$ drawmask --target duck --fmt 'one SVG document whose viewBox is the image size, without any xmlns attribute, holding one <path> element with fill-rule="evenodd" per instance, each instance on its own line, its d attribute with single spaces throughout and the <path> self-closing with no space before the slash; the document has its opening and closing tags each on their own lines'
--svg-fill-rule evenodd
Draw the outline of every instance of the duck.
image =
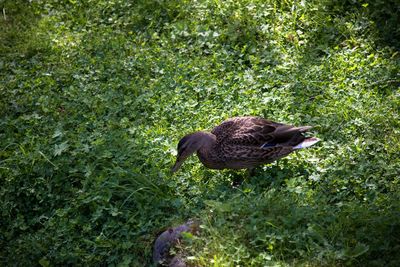
<svg viewBox="0 0 400 267">
<path fill-rule="evenodd" d="M 313 126 L 295 126 L 276 122 L 259 117 L 251 116 L 235 117 L 226 120 L 211 130 L 211 132 L 203 131 L 199 131 L 185 135 L 178 143 L 177 150 L 176 160 L 171 170 L 174 173 L 178 171 L 186 159 L 195 153 L 204 166 L 210 169 L 247 169 L 250 171 L 260 165 L 267 164 L 284 157 L 297 150 L 309 147 L 320 141 L 320 139 L 313 137 L 308 137 L 304 134 L 310 130 Z"/>
</svg>

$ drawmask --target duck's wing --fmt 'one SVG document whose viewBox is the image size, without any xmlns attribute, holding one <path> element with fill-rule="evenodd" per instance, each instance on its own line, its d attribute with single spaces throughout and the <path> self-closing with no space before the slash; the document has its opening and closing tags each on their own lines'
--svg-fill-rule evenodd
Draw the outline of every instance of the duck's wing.
<svg viewBox="0 0 400 267">
<path fill-rule="evenodd" d="M 299 127 L 278 123 L 257 117 L 236 117 L 225 121 L 220 125 L 214 128 L 212 132 L 217 138 L 217 143 L 221 143 L 235 145 L 254 146 L 264 148 L 278 146 L 294 146 L 302 142 L 305 137 L 301 134 L 311 128 L 310 126 Z"/>
<path fill-rule="evenodd" d="M 273 122 L 260 118 L 256 117 L 236 117 L 227 120 L 218 126 L 213 129 L 211 133 L 213 133 L 217 138 L 217 143 L 226 143 L 240 145 L 259 146 L 273 139 L 270 135 L 272 133 L 276 130 L 276 127 L 272 124 Z"/>
</svg>

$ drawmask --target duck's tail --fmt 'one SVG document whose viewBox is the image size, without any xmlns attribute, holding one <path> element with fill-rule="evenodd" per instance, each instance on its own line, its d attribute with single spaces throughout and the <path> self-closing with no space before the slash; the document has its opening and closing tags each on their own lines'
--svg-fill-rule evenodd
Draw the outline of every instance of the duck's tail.
<svg viewBox="0 0 400 267">
<path fill-rule="evenodd" d="M 309 147 L 320 141 L 321 140 L 315 137 L 309 137 L 311 138 L 306 138 L 304 141 L 293 147 L 293 149 L 300 149 Z"/>
</svg>

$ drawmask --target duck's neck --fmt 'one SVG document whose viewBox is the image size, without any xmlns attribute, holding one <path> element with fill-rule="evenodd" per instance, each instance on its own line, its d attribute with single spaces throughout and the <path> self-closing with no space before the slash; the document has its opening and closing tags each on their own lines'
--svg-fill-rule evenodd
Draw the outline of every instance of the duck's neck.
<svg viewBox="0 0 400 267">
<path fill-rule="evenodd" d="M 199 135 L 201 135 L 201 138 L 199 138 L 201 141 L 201 145 L 199 149 L 197 151 L 197 155 L 202 163 L 206 166 L 210 168 L 214 168 L 213 165 L 213 161 L 211 158 L 213 154 L 212 150 L 214 149 L 214 145 L 216 142 L 216 136 L 210 133 L 206 132 L 199 132 Z"/>
<path fill-rule="evenodd" d="M 207 132 L 200 131 L 196 133 L 194 134 L 196 134 L 199 141 L 199 147 L 198 152 L 202 151 L 206 151 L 210 150 L 215 143 L 216 141 L 216 137 L 214 134 Z"/>
</svg>

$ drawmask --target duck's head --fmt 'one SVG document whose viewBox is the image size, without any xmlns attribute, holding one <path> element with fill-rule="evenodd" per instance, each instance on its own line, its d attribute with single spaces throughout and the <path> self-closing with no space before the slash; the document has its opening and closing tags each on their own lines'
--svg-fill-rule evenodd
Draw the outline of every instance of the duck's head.
<svg viewBox="0 0 400 267">
<path fill-rule="evenodd" d="M 176 172 L 187 158 L 194 153 L 204 146 L 206 146 L 212 142 L 215 138 L 215 136 L 205 132 L 194 132 L 196 133 L 189 134 L 185 136 L 179 141 L 177 149 L 177 154 L 176 161 L 174 165 L 171 169 L 172 172 Z"/>
</svg>

